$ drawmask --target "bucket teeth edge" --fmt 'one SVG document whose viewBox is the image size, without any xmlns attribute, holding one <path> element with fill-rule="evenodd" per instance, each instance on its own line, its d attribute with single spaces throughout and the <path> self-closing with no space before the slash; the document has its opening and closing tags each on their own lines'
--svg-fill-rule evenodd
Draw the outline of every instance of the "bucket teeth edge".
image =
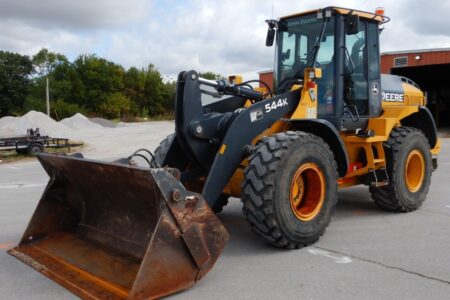
<svg viewBox="0 0 450 300">
<path fill-rule="evenodd" d="M 15 249 L 12 249 L 8 251 L 9 254 L 15 257 L 24 263 L 30 266 L 40 272 L 44 272 L 48 270 L 48 268 L 44 265 L 39 263 L 34 259 L 30 256 L 20 252 Z"/>
</svg>

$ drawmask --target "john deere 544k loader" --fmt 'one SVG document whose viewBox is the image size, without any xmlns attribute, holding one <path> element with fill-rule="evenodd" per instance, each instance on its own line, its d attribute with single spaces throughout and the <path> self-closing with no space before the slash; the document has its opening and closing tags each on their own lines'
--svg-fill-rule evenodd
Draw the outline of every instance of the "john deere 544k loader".
<svg viewBox="0 0 450 300">
<path fill-rule="evenodd" d="M 269 28 L 266 43 L 269 47 L 276 39 L 275 90 L 255 91 L 247 82 L 201 79 L 195 71 L 180 72 L 177 85 L 175 133 L 163 141 L 146 168 L 135 166 L 127 159 L 109 163 L 85 159 L 80 156 L 61 156 L 42 154 L 38 158 L 50 177 L 50 181 L 18 246 L 8 252 L 83 298 L 157 298 L 190 287 L 212 268 L 228 238 L 228 233 L 211 209 L 219 212 L 230 196 L 242 198 L 244 215 L 255 233 L 276 247 L 299 248 L 317 241 L 327 226 L 336 203 L 338 189 L 359 184 L 368 185 L 374 201 L 383 209 L 405 212 L 417 209 L 425 199 L 429 188 L 432 170 L 436 168 L 440 146 L 433 117 L 425 106 L 427 100 L 416 84 L 406 78 L 380 74 L 379 37 L 380 25 L 390 19 L 382 15 L 334 7 L 330 7 L 268 21 Z M 201 93 L 230 95 L 208 105 L 202 105 Z"/>
</svg>

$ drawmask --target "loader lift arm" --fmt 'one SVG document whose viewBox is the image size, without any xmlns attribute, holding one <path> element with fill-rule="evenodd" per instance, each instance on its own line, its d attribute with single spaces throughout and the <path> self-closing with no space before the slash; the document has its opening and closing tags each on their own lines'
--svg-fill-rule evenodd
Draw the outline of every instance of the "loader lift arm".
<svg viewBox="0 0 450 300">
<path fill-rule="evenodd" d="M 203 195 L 208 203 L 212 207 L 241 161 L 245 158 L 245 149 L 255 137 L 298 106 L 300 99 L 300 90 L 290 91 L 269 99 L 261 100 L 262 95 L 248 88 L 225 87 L 219 83 L 215 87 L 218 91 L 233 95 L 242 99 L 240 110 L 230 111 L 222 113 L 205 113 L 201 101 L 200 83 L 207 84 L 213 86 L 214 82 L 201 79 L 195 71 L 180 72 L 178 77 L 176 107 L 175 112 L 177 141 L 192 163 L 197 167 L 209 172 L 203 190 Z M 247 108 L 242 108 L 243 104 L 247 98 L 259 101 Z M 275 103 L 276 109 L 267 109 Z"/>
<path fill-rule="evenodd" d="M 208 176 L 204 187 L 203 194 L 206 200 L 211 207 L 215 202 L 238 166 L 241 161 L 245 158 L 245 147 L 250 144 L 255 137 L 281 118 L 295 109 L 300 101 L 300 90 L 290 92 L 284 93 L 275 97 L 257 103 L 248 108 L 237 117 L 228 129 L 219 151 L 216 155 L 210 172 Z M 266 106 L 280 101 L 287 104 L 277 109 L 267 112 Z"/>
</svg>

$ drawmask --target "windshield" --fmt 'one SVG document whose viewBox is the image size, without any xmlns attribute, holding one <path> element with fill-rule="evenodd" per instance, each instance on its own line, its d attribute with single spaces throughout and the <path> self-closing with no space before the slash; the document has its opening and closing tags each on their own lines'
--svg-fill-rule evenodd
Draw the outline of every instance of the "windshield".
<svg viewBox="0 0 450 300">
<path fill-rule="evenodd" d="M 324 23 L 324 19 L 318 19 L 316 14 L 301 16 L 288 19 L 282 21 L 284 26 L 278 30 L 278 39 L 276 55 L 275 82 L 275 87 L 284 80 L 294 77 L 298 71 L 302 69 L 308 63 L 306 67 L 310 67 L 313 62 L 314 48 L 316 45 Z M 323 68 L 332 62 L 334 51 L 334 18 L 332 17 L 329 21 L 325 29 L 324 35 L 320 44 L 320 48 L 317 57 L 316 66 Z"/>
</svg>

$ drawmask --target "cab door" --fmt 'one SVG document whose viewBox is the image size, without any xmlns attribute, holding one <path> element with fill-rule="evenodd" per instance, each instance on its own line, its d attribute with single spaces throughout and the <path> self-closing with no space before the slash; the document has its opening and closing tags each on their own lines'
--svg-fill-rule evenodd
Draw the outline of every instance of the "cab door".
<svg viewBox="0 0 450 300">
<path fill-rule="evenodd" d="M 344 85 L 343 94 L 344 105 L 343 110 L 344 128 L 352 130 L 358 128 L 364 129 L 369 118 L 379 116 L 381 112 L 380 62 L 379 62 L 378 23 L 361 19 L 356 30 L 350 33 L 345 29 L 344 46 L 344 62 L 343 79 Z"/>
</svg>

